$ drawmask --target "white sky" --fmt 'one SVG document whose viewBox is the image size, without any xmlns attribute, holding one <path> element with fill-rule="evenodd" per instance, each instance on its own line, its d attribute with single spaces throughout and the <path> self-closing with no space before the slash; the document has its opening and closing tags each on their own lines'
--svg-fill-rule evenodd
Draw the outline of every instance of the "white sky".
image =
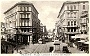
<svg viewBox="0 0 90 56">
<path fill-rule="evenodd" d="M 38 19 L 39 18 L 43 24 L 44 25 L 46 25 L 47 30 L 55 28 L 55 22 L 59 19 L 57 17 L 61 8 L 62 5 L 64 1 L 27 1 L 33 3 L 35 7 L 39 13 Z M 3 12 L 4 12 L 15 4 L 16 3 L 21 1 L 2 1 L 1 4 L 1 17 L 2 21 L 4 21 L 4 17 Z"/>
</svg>

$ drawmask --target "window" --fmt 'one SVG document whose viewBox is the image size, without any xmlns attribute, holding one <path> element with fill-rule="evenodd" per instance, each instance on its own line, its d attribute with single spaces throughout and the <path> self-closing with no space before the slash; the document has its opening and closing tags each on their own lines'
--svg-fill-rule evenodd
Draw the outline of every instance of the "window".
<svg viewBox="0 0 90 56">
<path fill-rule="evenodd" d="M 85 9 L 85 5 L 83 5 L 83 9 Z"/>
<path fill-rule="evenodd" d="M 27 20 L 27 26 L 29 26 L 29 20 Z"/>
<path fill-rule="evenodd" d="M 29 14 L 27 14 L 27 18 L 29 18 Z"/>
<path fill-rule="evenodd" d="M 24 7 L 22 7 L 22 11 L 24 11 Z"/>
<path fill-rule="evenodd" d="M 74 4 L 74 9 L 76 9 L 76 6 Z"/>
<path fill-rule="evenodd" d="M 74 18 L 76 18 L 76 12 L 74 12 Z"/>
<path fill-rule="evenodd" d="M 26 26 L 26 20 L 24 20 L 24 26 Z"/>
<path fill-rule="evenodd" d="M 67 13 L 68 15 L 69 18 L 69 13 Z"/>
<path fill-rule="evenodd" d="M 71 4 L 71 9 L 72 11 L 73 7 Z"/>
<path fill-rule="evenodd" d="M 71 32 L 73 32 L 73 28 L 71 28 Z"/>
<path fill-rule="evenodd" d="M 68 28 L 68 32 L 70 32 L 70 28 Z"/>
<path fill-rule="evenodd" d="M 67 6 L 67 10 L 69 10 L 69 6 Z"/>
<path fill-rule="evenodd" d="M 68 22 L 68 26 L 70 26 L 70 22 Z"/>
<path fill-rule="evenodd" d="M 24 18 L 26 18 L 26 14 L 24 14 Z"/>
<path fill-rule="evenodd" d="M 74 25 L 76 25 L 76 21 L 74 21 Z"/>
<path fill-rule="evenodd" d="M 22 7 L 20 7 L 20 11 L 22 11 Z"/>
<path fill-rule="evenodd" d="M 20 18 L 29 18 L 29 14 L 28 13 L 26 14 L 20 14 Z"/>
<path fill-rule="evenodd" d="M 25 18 L 25 14 L 22 14 L 22 18 Z"/>
<path fill-rule="evenodd" d="M 72 12 L 70 17 L 72 17 L 72 13 L 73 14 Z"/>
<path fill-rule="evenodd" d="M 26 11 L 26 8 L 24 6 L 24 11 Z"/>
<path fill-rule="evenodd" d="M 86 23 L 86 19 L 84 19 L 84 23 Z"/>
<path fill-rule="evenodd" d="M 22 18 L 22 14 L 20 14 L 20 18 Z"/>
<path fill-rule="evenodd" d="M 76 32 L 76 28 L 74 28 L 74 32 Z"/>
<path fill-rule="evenodd" d="M 27 7 L 25 7 L 25 11 L 27 11 Z"/>
<path fill-rule="evenodd" d="M 26 30 L 29 32 L 29 29 Z"/>
<path fill-rule="evenodd" d="M 71 21 L 71 26 L 73 26 L 73 21 Z"/>
<path fill-rule="evenodd" d="M 29 11 L 29 7 L 27 7 L 27 11 Z"/>
</svg>

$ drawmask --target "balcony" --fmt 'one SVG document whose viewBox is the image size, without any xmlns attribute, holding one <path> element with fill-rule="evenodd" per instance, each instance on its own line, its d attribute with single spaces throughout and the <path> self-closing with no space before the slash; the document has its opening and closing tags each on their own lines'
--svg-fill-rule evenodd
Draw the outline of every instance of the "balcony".
<svg viewBox="0 0 90 56">
<path fill-rule="evenodd" d="M 87 25 L 87 22 L 80 22 L 81 25 Z"/>
<path fill-rule="evenodd" d="M 32 35 L 32 32 L 19 32 L 23 35 Z"/>
<path fill-rule="evenodd" d="M 66 34 L 78 34 L 80 32 L 63 32 Z"/>
<path fill-rule="evenodd" d="M 21 19 L 25 19 L 23 20 L 28 19 L 30 18 L 28 18 L 19 18 Z"/>
<path fill-rule="evenodd" d="M 18 27 L 14 27 L 17 28 L 32 28 L 32 26 L 16 26 Z"/>
<path fill-rule="evenodd" d="M 65 26 L 68 27 L 80 27 L 76 25 L 73 26 L 69 25 L 71 26 Z"/>
</svg>

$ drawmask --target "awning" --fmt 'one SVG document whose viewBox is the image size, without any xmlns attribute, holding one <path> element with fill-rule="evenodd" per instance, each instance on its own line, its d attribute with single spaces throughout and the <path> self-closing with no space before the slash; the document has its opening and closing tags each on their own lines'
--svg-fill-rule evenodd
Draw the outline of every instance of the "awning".
<svg viewBox="0 0 90 56">
<path fill-rule="evenodd" d="M 71 38 L 77 38 L 75 36 L 71 36 Z"/>
<path fill-rule="evenodd" d="M 77 42 L 83 42 L 84 44 L 85 40 L 81 40 Z"/>
<path fill-rule="evenodd" d="M 90 36 L 86 34 L 84 34 L 79 35 L 83 38 L 88 38 Z"/>
<path fill-rule="evenodd" d="M 88 42 L 84 42 L 84 44 L 89 44 L 89 40 Z"/>
<path fill-rule="evenodd" d="M 20 34 L 25 35 L 32 35 L 32 33 L 27 32 L 23 33 L 23 32 Z"/>
<path fill-rule="evenodd" d="M 71 38 L 81 38 L 78 36 L 71 36 Z"/>
<path fill-rule="evenodd" d="M 80 35 L 71 36 L 71 38 L 84 38 L 85 39 L 89 37 L 89 35 L 85 34 L 78 34 Z"/>
</svg>

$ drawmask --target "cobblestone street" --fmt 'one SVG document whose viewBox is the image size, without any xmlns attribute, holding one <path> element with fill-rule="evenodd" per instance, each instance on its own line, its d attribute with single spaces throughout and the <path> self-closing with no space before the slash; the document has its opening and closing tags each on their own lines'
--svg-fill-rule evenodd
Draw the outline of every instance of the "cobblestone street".
<svg viewBox="0 0 90 56">
<path fill-rule="evenodd" d="M 19 51 L 20 53 L 20 51 L 25 54 L 28 53 L 49 53 L 49 47 L 52 46 L 53 46 L 53 42 L 49 42 L 45 44 L 32 44 L 25 46 L 24 45 L 25 49 L 19 49 L 18 53 Z"/>
<path fill-rule="evenodd" d="M 31 53 L 50 53 L 49 50 L 49 49 L 52 45 L 55 49 L 53 50 L 53 53 L 64 53 L 62 51 L 62 47 L 65 45 L 61 42 L 60 41 L 60 46 L 58 46 L 55 48 L 54 43 L 55 42 L 49 42 L 45 44 L 31 44 L 26 46 L 22 46 L 26 48 L 24 49 L 19 49 L 18 52 L 20 52 L 21 50 L 22 54 Z M 84 51 L 81 51 L 79 50 L 75 47 L 68 47 L 68 50 L 72 53 L 78 53 L 76 52 L 80 53 L 84 53 Z M 60 47 L 60 48 L 59 49 L 59 47 Z"/>
</svg>

